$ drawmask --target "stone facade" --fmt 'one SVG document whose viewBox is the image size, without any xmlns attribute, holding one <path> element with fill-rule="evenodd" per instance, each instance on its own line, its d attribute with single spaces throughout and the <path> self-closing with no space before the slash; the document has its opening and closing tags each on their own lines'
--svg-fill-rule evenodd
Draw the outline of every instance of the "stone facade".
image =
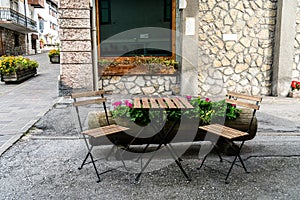
<svg viewBox="0 0 300 200">
<path fill-rule="evenodd" d="M 201 95 L 208 95 L 225 94 L 227 90 L 250 93 L 254 95 L 270 95 L 271 78 L 272 60 L 276 14 L 276 2 L 273 0 L 258 0 L 254 1 L 244 0 L 230 0 L 221 1 L 209 0 L 207 1 L 200 1 L 199 52 L 200 50 L 199 67 L 199 91 Z"/>
<path fill-rule="evenodd" d="M 178 78 L 175 76 L 106 76 L 98 83 L 100 84 L 99 88 L 103 88 L 105 90 L 112 91 L 117 94 L 129 94 L 160 95 L 166 95 L 179 94 L 180 90 L 180 86 L 177 80 Z"/>
<path fill-rule="evenodd" d="M 92 90 L 93 86 L 92 63 L 92 56 L 90 24 L 90 13 L 89 0 L 60 0 L 59 13 L 60 38 L 61 44 L 61 72 L 59 84 L 59 91 L 61 95 L 69 94 L 72 90 L 77 89 L 88 90 Z"/>
<path fill-rule="evenodd" d="M 282 26 L 277 21 L 280 15 L 278 7 L 282 6 L 279 2 L 289 3 L 288 1 L 282 0 L 199 0 L 199 11 L 196 35 L 198 33 L 198 68 L 195 72 L 198 78 L 196 93 L 202 96 L 224 95 L 227 90 L 245 92 L 255 95 L 272 95 L 274 84 L 285 89 L 290 79 L 299 79 L 300 73 L 300 0 L 298 0 L 296 33 L 295 38 L 294 64 L 289 65 L 293 72 L 277 83 L 274 82 L 274 68 L 277 52 L 274 44 L 282 44 L 276 40 L 276 34 Z M 92 54 L 90 22 L 89 0 L 60 0 L 60 16 L 61 62 L 60 93 L 65 94 L 77 88 L 91 90 L 93 86 Z M 185 76 L 146 76 L 142 76 L 100 77 L 99 87 L 121 93 L 160 94 L 182 93 L 180 89 Z M 176 12 L 179 17 L 182 11 L 185 16 L 176 18 L 176 26 L 180 32 L 184 26 L 185 18 L 190 16 L 189 9 L 177 10 Z M 177 54 L 181 54 L 182 40 L 176 38 Z M 288 66 L 278 63 L 279 73 Z M 187 0 L 188 6 L 192 3 Z"/>
<path fill-rule="evenodd" d="M 26 53 L 26 49 L 25 34 L 24 34 L 7 29 L 3 28 L 0 28 L 2 33 L 2 38 L 3 44 L 4 54 L 9 55 L 21 55 Z M 16 46 L 15 41 L 15 33 L 18 37 L 19 43 L 20 44 Z"/>
<path fill-rule="evenodd" d="M 292 76 L 293 80 L 296 80 L 300 81 L 300 1 L 298 0 L 297 3 L 298 3 L 297 10 L 296 27 L 295 45 L 294 43 L 295 50 L 294 61 Z"/>
</svg>

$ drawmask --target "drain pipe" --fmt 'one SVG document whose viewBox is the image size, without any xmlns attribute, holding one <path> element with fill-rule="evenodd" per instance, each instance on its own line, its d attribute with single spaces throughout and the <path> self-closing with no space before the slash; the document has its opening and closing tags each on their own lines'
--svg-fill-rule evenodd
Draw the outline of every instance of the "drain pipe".
<svg viewBox="0 0 300 200">
<path fill-rule="evenodd" d="M 93 89 L 94 91 L 98 91 L 99 90 L 98 83 L 98 61 L 97 44 L 97 40 L 96 23 L 96 1 L 94 0 L 90 0 L 90 4 L 92 12 L 91 13 L 91 20 L 92 40 L 92 58 L 93 76 Z"/>
</svg>

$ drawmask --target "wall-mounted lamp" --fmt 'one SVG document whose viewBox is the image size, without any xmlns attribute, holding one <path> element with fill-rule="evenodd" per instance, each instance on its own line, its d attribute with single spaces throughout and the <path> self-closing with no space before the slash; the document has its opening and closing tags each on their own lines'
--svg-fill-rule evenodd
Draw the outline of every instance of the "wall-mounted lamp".
<svg viewBox="0 0 300 200">
<path fill-rule="evenodd" d="M 179 9 L 185 9 L 187 6 L 187 1 L 185 0 L 179 0 Z"/>
</svg>

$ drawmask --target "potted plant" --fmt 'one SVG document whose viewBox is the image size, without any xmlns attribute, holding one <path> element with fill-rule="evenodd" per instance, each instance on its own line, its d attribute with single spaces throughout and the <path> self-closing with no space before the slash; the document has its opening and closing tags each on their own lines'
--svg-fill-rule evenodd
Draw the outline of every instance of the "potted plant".
<svg viewBox="0 0 300 200">
<path fill-rule="evenodd" d="M 289 95 L 289 97 L 294 97 L 292 98 L 300 97 L 300 82 L 296 81 L 292 81 L 290 90 Z"/>
<path fill-rule="evenodd" d="M 18 82 L 26 79 L 30 77 L 35 75 L 37 73 L 37 69 L 39 65 L 37 62 L 28 58 L 25 58 L 21 56 L 4 56 L 0 57 L 0 66 L 1 80 L 5 82 Z"/>
<path fill-rule="evenodd" d="M 58 49 L 53 49 L 49 51 L 48 55 L 50 59 L 50 62 L 54 64 L 60 63 L 60 50 Z"/>
</svg>

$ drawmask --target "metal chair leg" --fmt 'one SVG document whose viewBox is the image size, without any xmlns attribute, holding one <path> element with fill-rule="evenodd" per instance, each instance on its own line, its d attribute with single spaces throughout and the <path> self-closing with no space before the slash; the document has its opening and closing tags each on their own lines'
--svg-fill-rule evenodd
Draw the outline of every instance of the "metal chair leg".
<svg viewBox="0 0 300 200">
<path fill-rule="evenodd" d="M 241 161 L 240 154 L 241 148 L 243 147 L 244 141 L 243 141 L 240 146 L 236 153 L 235 157 L 226 176 L 225 181 L 226 184 L 230 183 L 227 181 L 229 180 L 227 180 L 230 174 L 235 163 L 238 157 Z M 246 172 L 247 172 L 247 170 L 245 166 L 243 161 L 242 161 L 241 162 L 243 167 Z"/>
<path fill-rule="evenodd" d="M 87 159 L 93 148 L 93 146 L 90 147 L 92 148 L 88 148 L 88 152 L 80 167 L 77 168 L 80 170 L 81 170 L 85 164 Z"/>
<path fill-rule="evenodd" d="M 95 170 L 96 174 L 98 178 L 97 183 L 99 183 L 101 181 L 100 176 L 99 174 L 96 166 L 92 155 L 93 154 L 89 153 L 93 166 Z"/>
</svg>

